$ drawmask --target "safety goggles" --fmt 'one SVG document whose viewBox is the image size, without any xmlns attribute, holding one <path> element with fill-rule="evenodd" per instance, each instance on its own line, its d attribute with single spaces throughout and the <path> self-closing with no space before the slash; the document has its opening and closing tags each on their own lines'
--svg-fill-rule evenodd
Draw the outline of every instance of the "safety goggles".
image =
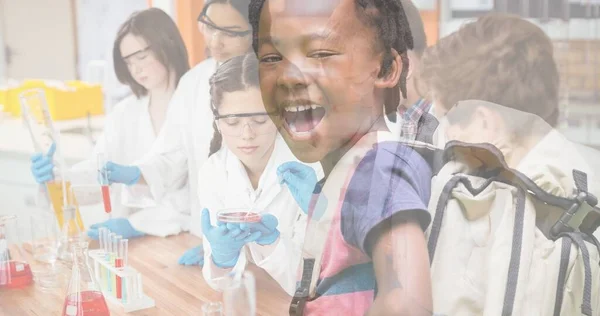
<svg viewBox="0 0 600 316">
<path fill-rule="evenodd" d="M 245 126 L 248 126 L 255 135 L 259 135 L 268 134 L 275 131 L 275 126 L 268 116 L 273 112 L 255 112 L 253 113 L 242 113 L 222 115 L 215 114 L 215 120 L 217 123 L 222 134 L 229 136 L 240 136 L 243 134 Z"/>
<path fill-rule="evenodd" d="M 206 14 L 206 10 L 204 10 L 198 17 L 197 21 L 203 24 L 203 29 L 204 33 L 208 36 L 212 36 L 216 34 L 221 34 L 229 38 L 241 38 L 249 35 L 251 32 L 250 30 L 242 31 L 237 31 L 220 27 L 210 21 Z"/>
<path fill-rule="evenodd" d="M 122 59 L 128 66 L 131 66 L 135 64 L 139 65 L 143 65 L 149 60 L 148 58 L 151 53 L 152 53 L 150 45 L 145 48 L 137 51 L 133 53 L 126 56 L 123 56 Z"/>
</svg>

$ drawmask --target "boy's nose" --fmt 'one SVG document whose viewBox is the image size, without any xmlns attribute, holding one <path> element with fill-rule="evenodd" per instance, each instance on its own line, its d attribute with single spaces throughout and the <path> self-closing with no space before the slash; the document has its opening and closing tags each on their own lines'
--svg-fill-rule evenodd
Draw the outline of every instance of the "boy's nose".
<svg viewBox="0 0 600 316">
<path fill-rule="evenodd" d="M 286 62 L 285 68 L 283 70 L 280 77 L 278 79 L 278 85 L 285 88 L 289 90 L 295 90 L 304 88 L 308 85 L 306 76 L 301 69 L 302 66 L 291 62 Z"/>
</svg>

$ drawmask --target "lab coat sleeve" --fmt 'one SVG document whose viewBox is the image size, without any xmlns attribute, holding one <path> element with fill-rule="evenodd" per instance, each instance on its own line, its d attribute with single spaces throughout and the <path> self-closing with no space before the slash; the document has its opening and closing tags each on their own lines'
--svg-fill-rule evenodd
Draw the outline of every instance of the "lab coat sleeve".
<svg viewBox="0 0 600 316">
<path fill-rule="evenodd" d="M 299 214 L 298 218 L 291 232 L 280 231 L 280 237 L 278 243 L 270 253 L 264 252 L 267 247 L 254 243 L 247 246 L 252 258 L 256 265 L 268 272 L 290 296 L 294 295 L 296 289 L 297 273 L 301 258 L 301 254 L 307 221 L 306 216 L 298 209 Z"/>
<path fill-rule="evenodd" d="M 171 99 L 165 122 L 150 152 L 134 164 L 139 167 L 154 199 L 158 202 L 164 197 L 167 192 L 180 189 L 186 185 L 187 181 L 187 156 L 185 151 L 183 134 L 185 130 L 184 126 L 186 114 L 186 102 L 190 101 L 186 94 L 190 94 L 189 87 L 182 81 Z"/>
</svg>

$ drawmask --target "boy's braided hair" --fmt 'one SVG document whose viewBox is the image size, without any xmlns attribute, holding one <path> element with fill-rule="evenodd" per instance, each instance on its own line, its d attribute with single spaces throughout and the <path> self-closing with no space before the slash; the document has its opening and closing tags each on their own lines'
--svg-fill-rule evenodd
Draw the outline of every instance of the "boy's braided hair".
<svg viewBox="0 0 600 316">
<path fill-rule="evenodd" d="M 407 76 L 409 68 L 409 61 L 407 55 L 407 50 L 413 49 L 413 38 L 411 34 L 410 27 L 402 4 L 400 0 L 354 0 L 356 5 L 358 18 L 369 26 L 375 28 L 376 32 L 376 46 L 384 53 L 380 77 L 387 75 L 394 60 L 391 49 L 396 50 L 401 57 L 402 63 L 402 70 L 399 82 L 395 87 L 387 91 L 384 102 L 386 114 L 394 121 L 397 107 L 400 103 L 400 91 L 403 98 L 407 99 Z M 251 0 L 249 8 L 249 20 L 252 27 L 253 37 L 253 48 L 256 54 L 258 51 L 258 26 L 262 9 L 266 0 Z"/>
</svg>

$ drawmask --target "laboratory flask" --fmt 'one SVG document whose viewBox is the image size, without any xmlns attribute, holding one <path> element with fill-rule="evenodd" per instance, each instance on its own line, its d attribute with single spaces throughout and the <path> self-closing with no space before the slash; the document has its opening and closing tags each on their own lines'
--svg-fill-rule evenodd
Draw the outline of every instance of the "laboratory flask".
<svg viewBox="0 0 600 316">
<path fill-rule="evenodd" d="M 88 262 L 88 242 L 82 241 L 72 243 L 73 262 L 71 277 L 68 286 L 63 309 L 62 316 L 105 316 L 110 315 L 107 304 L 96 279 Z"/>
<path fill-rule="evenodd" d="M 24 256 L 24 253 L 18 231 L 19 231 L 16 215 L 4 215 L 0 217 L 0 289 L 12 289 L 25 287 L 33 283 L 33 277 L 30 265 Z"/>
</svg>

